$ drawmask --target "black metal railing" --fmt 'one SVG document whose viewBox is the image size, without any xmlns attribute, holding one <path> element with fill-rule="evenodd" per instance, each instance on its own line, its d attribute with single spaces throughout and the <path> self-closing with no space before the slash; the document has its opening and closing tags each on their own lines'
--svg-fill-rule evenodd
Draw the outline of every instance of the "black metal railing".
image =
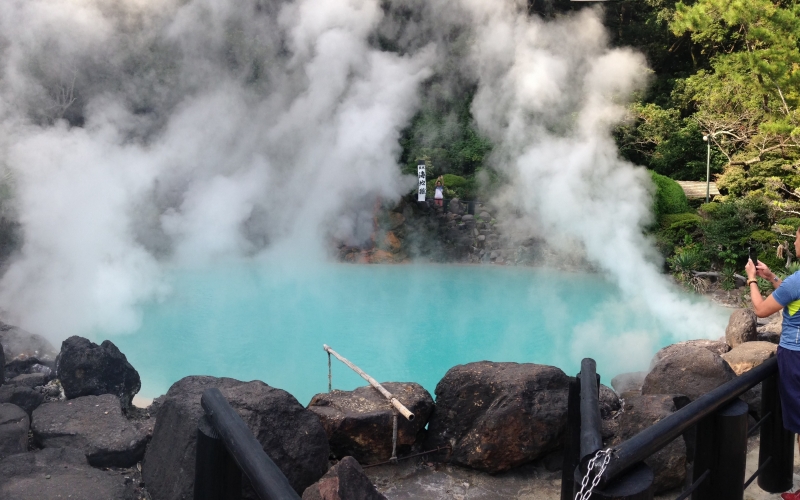
<svg viewBox="0 0 800 500">
<path fill-rule="evenodd" d="M 240 499 L 242 490 L 242 476 L 247 477 L 253 489 L 261 500 L 285 500 L 300 499 L 283 473 L 266 453 L 251 431 L 217 388 L 210 388 L 205 390 L 201 398 L 201 404 L 206 413 L 198 422 L 194 496 L 194 500 L 227 500 Z"/>
<path fill-rule="evenodd" d="M 687 442 L 688 458 L 692 461 L 691 484 L 676 500 L 681 500 L 691 495 L 694 500 L 728 499 L 742 500 L 745 488 L 757 477 L 759 486 L 767 492 L 778 493 L 791 488 L 794 451 L 793 434 L 783 428 L 778 386 L 777 359 L 771 358 L 759 366 L 718 387 L 613 448 L 609 461 L 591 498 L 636 499 L 652 498 L 653 473 L 642 461 L 684 434 L 692 442 Z M 594 360 L 584 359 L 581 365 L 581 373 L 570 382 L 561 499 L 571 500 L 580 489 L 580 482 L 586 471 L 586 464 L 602 447 L 598 406 L 599 381 Z M 748 430 L 748 405 L 738 397 L 760 383 L 762 384 L 761 405 L 761 420 Z M 744 481 L 747 437 L 760 430 L 759 466 L 756 472 Z"/>
</svg>

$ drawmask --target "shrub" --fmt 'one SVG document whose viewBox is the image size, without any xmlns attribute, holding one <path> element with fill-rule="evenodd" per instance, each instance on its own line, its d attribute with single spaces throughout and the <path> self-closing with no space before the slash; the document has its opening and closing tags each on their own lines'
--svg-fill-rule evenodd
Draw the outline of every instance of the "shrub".
<svg viewBox="0 0 800 500">
<path fill-rule="evenodd" d="M 758 238 L 771 238 L 758 231 L 770 226 L 770 214 L 768 201 L 759 197 L 748 197 L 741 199 L 723 202 L 714 202 L 701 205 L 700 212 L 703 218 L 700 228 L 702 232 L 706 250 L 710 259 L 721 264 L 726 263 L 737 267 L 746 263 L 749 246 L 753 245 L 752 235 L 755 233 Z M 769 244 L 757 242 L 760 250 L 765 251 Z"/>
<path fill-rule="evenodd" d="M 653 171 L 650 171 L 651 177 L 656 187 L 653 209 L 655 214 L 658 219 L 667 214 L 675 214 L 688 212 L 690 210 L 688 201 L 683 190 L 678 183 L 667 177 L 660 175 Z"/>
<path fill-rule="evenodd" d="M 445 187 L 450 189 L 454 189 L 461 188 L 466 186 L 468 182 L 466 178 L 457 175 L 451 174 L 446 174 L 442 176 L 442 182 Z"/>
<path fill-rule="evenodd" d="M 677 214 L 669 214 L 662 216 L 659 222 L 659 228 L 656 235 L 657 240 L 662 248 L 669 249 L 671 254 L 671 248 L 682 243 L 688 237 L 695 240 L 700 234 L 699 228 L 702 221 L 701 217 L 695 213 L 688 212 Z"/>
</svg>

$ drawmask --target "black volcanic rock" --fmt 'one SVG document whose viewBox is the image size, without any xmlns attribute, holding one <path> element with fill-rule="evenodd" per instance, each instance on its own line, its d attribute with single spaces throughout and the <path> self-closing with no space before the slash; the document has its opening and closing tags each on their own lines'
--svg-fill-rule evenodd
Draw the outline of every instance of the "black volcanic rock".
<svg viewBox="0 0 800 500">
<path fill-rule="evenodd" d="M 133 483 L 115 471 L 105 471 L 91 467 L 81 451 L 67 448 L 47 448 L 37 451 L 11 455 L 0 461 L 0 499 L 19 500 L 71 499 L 90 500 L 132 500 L 140 498 L 135 495 Z"/>
<path fill-rule="evenodd" d="M 389 460 L 392 452 L 393 418 L 393 408 L 383 395 L 370 385 L 350 391 L 335 391 L 315 395 L 307 408 L 318 416 L 328 436 L 332 454 L 338 458 L 350 456 L 361 463 L 370 464 Z M 409 454 L 412 446 L 424 437 L 424 429 L 433 410 L 434 404 L 432 397 L 421 385 L 414 383 L 387 382 L 382 384 L 386 389 L 415 415 L 414 421 L 409 421 L 401 415 L 398 416 L 397 456 Z"/>
<path fill-rule="evenodd" d="M 320 480 L 307 488 L 302 495 L 302 500 L 386 500 L 385 496 L 380 494 L 366 475 L 358 462 L 352 457 L 345 457 L 327 472 Z"/>
<path fill-rule="evenodd" d="M 125 356 L 111 341 L 107 340 L 98 345 L 82 337 L 74 336 L 64 341 L 56 362 L 57 376 L 60 380 L 67 399 L 72 399 L 80 396 L 110 394 L 118 396 L 124 409 L 129 407 L 133 397 L 141 387 L 139 374 L 130 364 Z"/>
<path fill-rule="evenodd" d="M 31 427 L 35 442 L 45 448 L 68 447 L 83 450 L 89 463 L 94 466 L 101 467 L 111 466 L 128 467 L 135 465 L 143 457 L 148 436 L 141 423 L 128 420 L 122 413 L 119 398 L 109 394 L 98 396 L 84 396 L 70 400 L 43 404 L 33 412 Z"/>
<path fill-rule="evenodd" d="M 10 455 L 27 452 L 28 446 L 29 416 L 24 410 L 14 404 L 0 404 L 0 459 Z"/>
<path fill-rule="evenodd" d="M 448 445 L 452 447 L 451 462 L 491 473 L 503 472 L 541 457 L 561 446 L 567 417 L 568 378 L 563 371 L 555 367 L 535 364 L 499 363 L 485 361 L 452 367 L 435 387 L 436 406 L 429 423 L 425 449 Z"/>
<path fill-rule="evenodd" d="M 212 387 L 218 388 L 252 431 L 269 456 L 286 476 L 293 488 L 300 494 L 327 471 L 330 450 L 326 434 L 317 416 L 303 407 L 291 394 L 258 381 L 244 382 L 233 379 L 202 376 L 190 376 L 182 379 L 171 386 L 158 410 L 152 439 L 147 449 L 143 465 L 143 477 L 149 492 L 158 500 L 192 499 L 195 469 L 197 424 L 200 417 L 204 414 L 200 402 L 203 391 Z"/>
</svg>

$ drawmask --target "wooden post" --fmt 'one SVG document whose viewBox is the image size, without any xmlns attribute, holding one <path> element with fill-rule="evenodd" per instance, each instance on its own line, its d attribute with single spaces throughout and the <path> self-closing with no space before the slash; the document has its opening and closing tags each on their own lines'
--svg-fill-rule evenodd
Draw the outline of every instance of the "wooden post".
<svg viewBox="0 0 800 500">
<path fill-rule="evenodd" d="M 577 376 L 570 379 L 569 384 L 567 418 L 566 429 L 564 439 L 564 454 L 562 466 L 561 500 L 574 500 L 573 488 L 574 484 L 574 475 L 580 460 L 580 378 Z"/>
<path fill-rule="evenodd" d="M 218 433 L 210 423 L 207 416 L 203 415 L 198 421 L 196 451 L 196 458 L 194 492 L 194 500 L 241 500 L 242 482 L 242 474 L 226 449 Z"/>
<path fill-rule="evenodd" d="M 778 375 L 774 375 L 765 379 L 762 383 L 761 416 L 770 415 L 760 428 L 759 466 L 765 463 L 768 458 L 773 457 L 758 476 L 757 483 L 760 488 L 770 493 L 777 493 L 789 490 L 793 485 L 794 434 L 783 427 L 781 406 L 778 385 Z"/>
<path fill-rule="evenodd" d="M 696 445 L 693 469 L 693 481 L 699 480 L 706 470 L 710 471 L 708 477 L 702 481 L 692 495 L 693 500 L 712 500 L 719 499 L 742 500 L 744 495 L 745 467 L 747 436 L 747 424 L 748 406 L 740 399 L 736 399 L 714 414 L 708 416 L 698 423 L 696 435 Z"/>
<path fill-rule="evenodd" d="M 379 383 L 373 378 L 364 372 L 351 362 L 337 353 L 331 348 L 324 343 L 323 347 L 326 352 L 333 355 L 357 373 L 369 383 L 373 387 L 379 391 L 408 421 L 413 421 L 415 417 L 413 413 L 409 410 Z"/>
</svg>

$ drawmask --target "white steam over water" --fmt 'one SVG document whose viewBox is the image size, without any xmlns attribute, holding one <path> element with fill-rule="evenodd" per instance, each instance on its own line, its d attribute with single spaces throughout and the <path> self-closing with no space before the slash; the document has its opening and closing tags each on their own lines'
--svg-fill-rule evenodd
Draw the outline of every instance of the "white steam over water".
<svg viewBox="0 0 800 500">
<path fill-rule="evenodd" d="M 632 92 L 646 83 L 644 58 L 628 50 L 609 49 L 598 12 L 588 10 L 552 23 L 528 16 L 516 1 L 391 1 L 388 15 L 377 0 L 6 0 L 0 3 L 0 164 L 14 192 L 10 213 L 21 223 L 24 244 L 0 282 L 0 306 L 7 320 L 56 340 L 93 329 L 124 332 L 136 328 L 140 320 L 137 305 L 169 292 L 163 277 L 168 266 L 203 265 L 227 258 L 268 256 L 275 253 L 322 259 L 330 237 L 359 239 L 376 198 L 397 199 L 412 189 L 416 178 L 400 175 L 398 136 L 422 103 L 424 82 L 434 74 L 446 75 L 437 87 L 443 95 L 465 82 L 478 86 L 472 110 L 479 127 L 498 144 L 493 161 L 515 181 L 506 193 L 508 206 L 525 211 L 521 226 L 545 234 L 553 245 L 581 244 L 588 258 L 684 337 L 720 335 L 722 327 L 707 306 L 693 305 L 678 296 L 659 273 L 652 244 L 641 234 L 649 220 L 650 184 L 645 171 L 619 161 L 610 133 Z M 587 325 L 584 342 L 595 342 L 604 329 Z M 399 9 L 412 14 L 397 19 L 390 13 Z M 381 40 L 389 40 L 396 50 L 383 50 Z"/>
</svg>

